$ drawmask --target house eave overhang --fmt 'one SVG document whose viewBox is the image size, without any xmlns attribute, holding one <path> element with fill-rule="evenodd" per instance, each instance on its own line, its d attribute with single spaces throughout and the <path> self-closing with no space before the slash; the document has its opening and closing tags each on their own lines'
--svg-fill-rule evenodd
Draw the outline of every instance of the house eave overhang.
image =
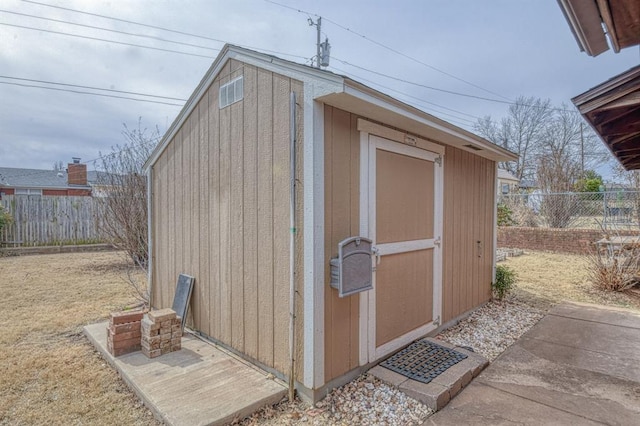
<svg viewBox="0 0 640 426">
<path fill-rule="evenodd" d="M 637 66 L 607 81 L 572 99 L 572 101 L 579 111 L 626 170 L 635 170 L 640 169 L 640 66 Z"/>
<path fill-rule="evenodd" d="M 608 50 L 609 48 L 606 37 L 601 25 L 601 20 L 598 7 L 595 1 L 573 0 L 558 0 L 559 5 L 581 50 L 585 52 L 590 56 L 596 56 Z"/>
<path fill-rule="evenodd" d="M 413 134 L 427 140 L 443 145 L 449 145 L 485 158 L 495 161 L 516 161 L 519 156 L 474 134 L 386 95 L 351 79 L 345 78 L 343 90 L 318 97 L 317 100 L 329 105 Z"/>
<path fill-rule="evenodd" d="M 622 49 L 640 44 L 640 4 L 635 0 L 557 0 L 560 7 L 581 50 L 592 56 L 596 56 L 608 50 L 607 38 L 613 51 L 617 53 Z"/>
</svg>

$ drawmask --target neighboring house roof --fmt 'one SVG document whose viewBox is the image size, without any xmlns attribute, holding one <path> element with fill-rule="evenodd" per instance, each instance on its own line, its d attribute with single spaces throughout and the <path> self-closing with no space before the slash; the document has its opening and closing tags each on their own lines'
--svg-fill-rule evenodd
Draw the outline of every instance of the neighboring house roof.
<svg viewBox="0 0 640 426">
<path fill-rule="evenodd" d="M 612 153 L 620 162 L 626 170 L 640 169 L 640 65 L 614 77 L 578 96 L 574 97 L 572 101 L 584 117 L 599 135 Z"/>
<path fill-rule="evenodd" d="M 72 185 L 68 184 L 67 173 L 63 171 L 45 170 L 37 169 L 0 167 L 0 186 L 16 188 L 36 188 L 59 189 L 77 188 L 84 189 L 90 189 L 90 185 Z M 90 180 L 88 175 L 88 182 Z"/>
<path fill-rule="evenodd" d="M 519 184 L 519 187 L 525 189 L 537 188 L 538 186 L 536 182 L 532 180 L 522 179 Z"/>
<path fill-rule="evenodd" d="M 517 183 L 518 182 L 518 178 L 510 172 L 508 170 L 502 169 L 498 169 L 498 173 L 497 175 L 498 179 L 504 180 L 508 180 L 513 181 Z"/>
<path fill-rule="evenodd" d="M 620 49 L 640 44 L 640 3 L 636 0 L 557 0 L 581 50 L 592 56 L 596 56 L 608 50 L 607 35 L 612 49 L 617 53 Z"/>
<path fill-rule="evenodd" d="M 274 56 L 227 44 L 222 50 L 144 165 L 145 172 L 154 164 L 208 89 L 228 59 L 235 59 L 301 81 L 305 84 L 304 106 L 311 111 L 313 100 L 390 125 L 426 139 L 453 146 L 458 148 L 495 161 L 517 161 L 517 155 L 481 137 L 347 77 L 328 71 L 281 59 Z M 305 124 L 313 127 L 313 121 Z"/>
</svg>

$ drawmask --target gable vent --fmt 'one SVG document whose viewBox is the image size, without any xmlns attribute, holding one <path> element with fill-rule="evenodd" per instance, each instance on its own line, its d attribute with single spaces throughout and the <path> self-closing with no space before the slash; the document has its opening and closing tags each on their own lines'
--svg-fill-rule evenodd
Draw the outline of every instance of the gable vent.
<svg viewBox="0 0 640 426">
<path fill-rule="evenodd" d="M 466 144 L 468 145 L 464 145 L 464 147 L 469 148 L 473 150 L 478 151 L 482 150 L 483 149 L 471 144 Z"/>
<path fill-rule="evenodd" d="M 227 83 L 220 86 L 219 93 L 219 108 L 221 109 L 243 99 L 243 77 L 241 76 Z"/>
</svg>

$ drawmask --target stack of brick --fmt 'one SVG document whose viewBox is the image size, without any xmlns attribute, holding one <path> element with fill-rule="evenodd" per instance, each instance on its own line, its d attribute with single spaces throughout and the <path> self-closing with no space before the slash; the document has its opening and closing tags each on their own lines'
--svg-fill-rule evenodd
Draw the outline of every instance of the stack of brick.
<svg viewBox="0 0 640 426">
<path fill-rule="evenodd" d="M 142 351 L 147 357 L 152 358 L 171 352 L 180 350 L 182 333 L 181 318 L 171 309 L 168 308 L 149 312 L 142 320 L 141 325 L 141 343 Z"/>
<path fill-rule="evenodd" d="M 141 322 L 144 313 L 142 311 L 130 312 L 117 312 L 111 313 L 108 327 L 107 328 L 107 347 L 109 352 L 116 357 L 125 354 L 137 351 L 141 349 Z"/>
</svg>

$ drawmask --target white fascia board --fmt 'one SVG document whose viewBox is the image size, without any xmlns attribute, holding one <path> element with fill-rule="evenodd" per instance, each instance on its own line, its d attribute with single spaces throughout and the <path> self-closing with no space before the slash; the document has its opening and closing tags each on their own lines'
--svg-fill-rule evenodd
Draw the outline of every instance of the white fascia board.
<svg viewBox="0 0 640 426">
<path fill-rule="evenodd" d="M 325 358 L 324 301 L 325 283 L 324 268 L 325 262 L 324 251 L 324 105 L 314 99 L 336 88 L 322 81 L 304 84 L 304 145 L 303 150 L 304 208 L 303 212 L 304 228 L 304 269 L 303 278 L 304 282 L 303 301 L 304 322 L 303 328 L 304 350 L 304 360 L 303 385 L 310 389 L 316 389 L 325 384 L 324 362 Z"/>
<path fill-rule="evenodd" d="M 474 145 L 478 146 L 485 150 L 501 156 L 509 158 L 509 161 L 516 161 L 518 157 L 516 154 L 490 143 L 478 137 L 472 137 L 471 134 L 464 131 L 451 124 L 436 121 L 426 113 L 418 113 L 419 110 L 404 104 L 399 101 L 391 102 L 348 83 L 345 83 L 344 93 L 397 114 L 405 117 L 414 121 L 445 133 Z"/>
<path fill-rule="evenodd" d="M 154 164 L 202 98 L 228 60 L 233 59 L 301 81 L 305 84 L 312 83 L 315 87 L 315 94 L 314 98 L 325 94 L 343 91 L 344 83 L 344 77 L 321 70 L 315 70 L 310 67 L 279 59 L 275 57 L 230 45 L 226 45 L 211 66 L 174 121 L 148 159 L 143 166 L 143 172 Z"/>
<path fill-rule="evenodd" d="M 147 249 L 148 261 L 147 268 L 148 266 L 147 276 L 148 284 L 147 288 L 148 294 L 149 309 L 152 309 L 154 300 L 152 300 L 153 286 L 154 251 L 154 245 L 153 222 L 152 217 L 154 213 L 153 210 L 153 191 L 151 183 L 153 178 L 153 167 L 149 167 L 146 173 L 147 181 L 147 227 L 148 245 Z"/>
<path fill-rule="evenodd" d="M 235 47 L 229 47 L 228 59 L 233 59 L 294 79 L 307 83 L 314 83 L 314 86 L 324 83 L 330 85 L 334 85 L 335 90 L 341 90 L 344 83 L 344 78 L 336 74 L 326 71 L 315 69 L 305 65 L 298 64 L 293 62 L 282 60 L 276 57 L 257 52 Z M 315 87 L 313 91 L 318 91 Z"/>
</svg>

